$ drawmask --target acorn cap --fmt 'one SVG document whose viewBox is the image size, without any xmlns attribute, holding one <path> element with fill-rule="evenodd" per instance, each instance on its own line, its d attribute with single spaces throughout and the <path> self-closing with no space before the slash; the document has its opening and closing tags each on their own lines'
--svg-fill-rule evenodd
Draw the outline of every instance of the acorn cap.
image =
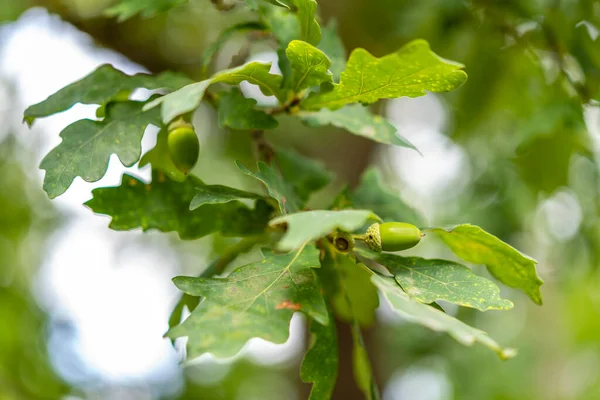
<svg viewBox="0 0 600 400">
<path fill-rule="evenodd" d="M 370 249 L 378 253 L 382 252 L 382 245 L 379 227 L 379 223 L 373 223 L 367 230 L 365 236 L 364 242 L 368 245 Z"/>
</svg>

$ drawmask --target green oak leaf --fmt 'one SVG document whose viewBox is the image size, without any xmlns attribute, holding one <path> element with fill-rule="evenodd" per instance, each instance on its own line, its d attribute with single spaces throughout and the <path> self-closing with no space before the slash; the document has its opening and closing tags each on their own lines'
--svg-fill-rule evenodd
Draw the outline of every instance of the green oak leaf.
<svg viewBox="0 0 600 400">
<path fill-rule="evenodd" d="M 196 193 L 190 204 L 190 210 L 194 210 L 201 206 L 208 204 L 222 204 L 237 200 L 246 199 L 256 200 L 257 199 L 263 198 L 261 195 L 221 185 L 203 185 L 195 187 Z"/>
<path fill-rule="evenodd" d="M 299 199 L 304 203 L 308 200 L 311 194 L 325 187 L 334 177 L 333 173 L 327 170 L 322 163 L 310 158 L 302 156 L 294 150 L 283 148 L 276 148 L 276 153 L 275 157 L 280 171 L 287 181 L 292 182 L 294 191 Z"/>
<path fill-rule="evenodd" d="M 284 251 L 291 250 L 301 247 L 304 243 L 321 238 L 339 229 L 350 232 L 354 231 L 365 225 L 370 220 L 378 220 L 379 218 L 369 210 L 344 210 L 340 211 L 318 210 L 313 211 L 298 212 L 273 219 L 269 224 L 273 226 L 285 224 L 287 226 L 286 233 L 278 244 L 278 248 Z"/>
<path fill-rule="evenodd" d="M 329 58 L 319 49 L 306 42 L 298 40 L 295 40 L 290 42 L 286 50 L 286 55 L 291 65 L 292 71 L 292 89 L 295 93 L 299 93 L 305 89 L 316 86 L 320 86 L 323 83 L 333 83 L 332 74 L 328 70 L 331 64 Z"/>
<path fill-rule="evenodd" d="M 333 111 L 325 108 L 315 112 L 302 112 L 298 113 L 303 122 L 310 127 L 317 127 L 327 125 L 331 125 L 345 129 L 350 132 L 359 136 L 365 137 L 374 141 L 385 144 L 393 144 L 398 146 L 410 148 L 418 151 L 416 147 L 406 139 L 399 135 L 395 127 L 381 116 L 372 114 L 366 107 L 359 104 L 353 104 Z"/>
<path fill-rule="evenodd" d="M 139 160 L 141 153 L 141 140 L 148 124 L 160 125 L 158 113 L 151 111 L 143 112 L 142 107 L 144 103 L 132 101 L 112 103 L 108 105 L 106 117 L 100 121 L 85 119 L 77 121 L 66 127 L 60 134 L 62 142 L 45 156 L 39 167 L 46 171 L 43 187 L 50 198 L 54 198 L 64 193 L 69 187 L 75 178 L 79 176 L 87 182 L 95 182 L 102 178 L 106 172 L 110 156 L 116 154 L 125 167 L 130 167 Z"/>
<path fill-rule="evenodd" d="M 300 26 L 300 36 L 297 38 L 313 45 L 318 45 L 321 39 L 321 29 L 316 19 L 317 3 L 315 0 L 291 0 L 291 2 L 295 8 L 295 9 Z"/>
<path fill-rule="evenodd" d="M 159 131 L 157 138 L 157 142 L 154 148 L 150 150 L 140 158 L 139 166 L 142 167 L 146 165 L 151 164 L 153 170 L 159 170 L 165 173 L 172 181 L 183 182 L 187 177 L 187 175 L 181 172 L 174 164 L 168 152 L 168 130 L 164 128 Z"/>
<path fill-rule="evenodd" d="M 207 88 L 212 84 L 217 83 L 226 83 L 232 85 L 236 85 L 244 81 L 258 85 L 264 95 L 274 95 L 281 101 L 285 101 L 286 95 L 281 88 L 282 77 L 280 75 L 270 74 L 271 63 L 251 62 L 238 67 L 220 71 L 212 76 L 212 77 L 202 81 L 190 84 L 165 96 L 160 97 L 146 105 L 145 110 L 161 105 L 161 113 L 164 124 L 167 124 L 178 116 L 195 110 L 200 104 Z"/>
<path fill-rule="evenodd" d="M 442 300 L 463 306 L 475 308 L 481 311 L 492 310 L 504 310 L 513 308 L 513 302 L 500 298 L 500 290 L 497 285 L 485 278 L 476 275 L 466 266 L 448 260 L 436 259 L 425 259 L 418 257 L 406 257 L 390 254 L 379 254 L 373 259 L 388 269 L 393 275 L 404 291 L 411 297 L 423 303 L 432 303 L 438 300 Z"/>
<path fill-rule="evenodd" d="M 253 32 L 267 32 L 267 28 L 264 23 L 257 21 L 250 21 L 236 24 L 228 28 L 221 32 L 217 39 L 207 46 L 202 55 L 202 59 L 201 66 L 204 73 L 207 71 L 212 61 L 214 56 L 224 44 L 237 34 L 243 34 Z"/>
<path fill-rule="evenodd" d="M 336 19 L 330 19 L 327 26 L 322 29 L 322 39 L 317 47 L 326 54 L 331 61 L 331 65 L 329 69 L 333 74 L 334 78 L 338 81 L 340 75 L 346 66 L 347 54 L 338 32 Z"/>
<path fill-rule="evenodd" d="M 457 319 L 440 311 L 435 308 L 417 301 L 413 299 L 404 292 L 394 278 L 381 276 L 373 272 L 372 281 L 380 291 L 388 302 L 394 312 L 410 322 L 416 323 L 436 331 L 442 332 L 446 332 L 461 344 L 469 346 L 476 342 L 483 344 L 495 352 L 503 359 L 507 359 L 517 355 L 514 349 L 503 348 L 484 332 L 469 326 Z"/>
<path fill-rule="evenodd" d="M 122 22 L 138 14 L 139 14 L 144 18 L 149 18 L 182 4 L 186 3 L 188 0 L 122 0 L 105 10 L 104 15 L 111 17 L 117 17 L 118 22 Z"/>
<path fill-rule="evenodd" d="M 36 118 L 46 117 L 67 110 L 77 103 L 102 105 L 116 98 L 122 93 L 129 93 L 138 88 L 176 90 L 192 82 L 188 77 L 172 72 L 165 72 L 158 75 L 152 75 L 140 73 L 132 76 L 127 75 L 108 64 L 104 64 L 82 79 L 65 87 L 41 102 L 27 108 L 24 113 L 24 119 L 30 126 Z"/>
<path fill-rule="evenodd" d="M 92 190 L 93 198 L 84 204 L 94 212 L 111 216 L 110 228 L 119 231 L 130 230 L 140 228 L 144 231 L 155 229 L 164 232 L 176 231 L 182 239 L 196 239 L 217 231 L 226 236 L 249 236 L 263 233 L 270 213 L 269 207 L 263 202 L 258 201 L 255 209 L 251 209 L 240 202 L 234 201 L 223 204 L 209 204 L 189 211 L 189 205 L 196 193 L 195 187 L 203 185 L 202 181 L 191 175 L 183 182 L 175 182 L 159 171 L 153 171 L 151 183 L 147 184 L 133 176 L 124 173 L 120 186 L 99 188 Z"/>
<path fill-rule="evenodd" d="M 430 50 L 429 44 L 423 40 L 416 40 L 409 43 L 396 52 L 380 58 L 375 57 L 365 50 L 360 48 L 353 51 L 350 56 L 345 70 L 341 75 L 340 83 L 335 85 L 331 91 L 310 94 L 301 104 L 304 109 L 311 110 L 317 110 L 323 108 L 337 109 L 347 104 L 359 102 L 365 104 L 372 103 L 380 99 L 395 98 L 404 96 L 413 97 L 423 96 L 427 92 L 445 92 L 453 90 L 461 86 L 467 79 L 466 73 L 461 70 L 462 65 L 442 59 Z"/>
<path fill-rule="evenodd" d="M 379 305 L 378 292 L 370 279 L 370 275 L 365 269 L 358 266 L 354 257 L 337 251 L 332 246 L 328 246 L 322 261 L 322 267 L 319 272 L 321 280 L 326 284 L 331 303 L 337 316 L 347 322 L 355 321 L 361 326 L 371 326 L 375 321 L 375 311 Z"/>
<path fill-rule="evenodd" d="M 542 298 L 539 287 L 544 283 L 537 275 L 535 265 L 537 261 L 523 254 L 508 244 L 477 226 L 466 224 L 462 224 L 447 230 L 440 228 L 426 229 L 439 234 L 444 243 L 459 257 L 468 262 L 485 265 L 491 274 L 497 279 L 508 286 L 523 290 L 535 304 L 542 305 Z"/>
<path fill-rule="evenodd" d="M 311 341 L 309 349 L 302 362 L 300 372 L 301 381 L 308 383 L 313 383 L 309 398 L 309 400 L 330 400 L 334 389 L 338 373 L 338 345 L 336 327 L 333 321 L 333 316 L 330 312 L 329 317 L 330 324 L 326 325 L 322 325 L 316 322 L 312 321 L 310 325 Z"/>
<path fill-rule="evenodd" d="M 219 97 L 218 104 L 218 122 L 220 127 L 226 127 L 238 130 L 264 130 L 273 129 L 278 126 L 277 119 L 261 110 L 255 108 L 257 102 L 256 100 L 244 97 L 239 89 L 235 88 L 228 92 L 224 93 Z"/>
<path fill-rule="evenodd" d="M 356 383 L 365 396 L 366 400 L 379 400 L 380 398 L 379 391 L 377 387 L 368 354 L 358 322 L 353 322 L 351 327 L 353 342 L 353 370 Z"/>
<path fill-rule="evenodd" d="M 330 323 L 325 303 L 312 270 L 319 267 L 319 253 L 315 246 L 308 245 L 291 254 L 276 254 L 267 250 L 263 251 L 265 258 L 261 261 L 238 268 L 225 278 L 210 278 L 176 277 L 173 281 L 180 290 L 193 296 L 202 296 L 203 300 L 183 323 L 168 331 L 166 335 L 170 338 L 188 336 L 187 350 L 189 360 L 209 351 L 217 357 L 229 357 L 237 353 L 249 339 L 256 337 L 275 343 L 283 343 L 288 339 L 290 321 L 294 312 L 301 312 L 324 326 Z"/>
<path fill-rule="evenodd" d="M 361 178 L 359 186 L 352 192 L 351 197 L 352 204 L 358 208 L 371 209 L 386 222 L 395 221 L 412 223 L 417 226 L 423 226 L 424 219 L 422 215 L 404 202 L 399 195 L 395 193 L 389 188 L 385 186 L 382 180 L 381 174 L 378 169 L 371 167 L 365 171 Z"/>
<path fill-rule="evenodd" d="M 302 207 L 302 201 L 297 195 L 292 184 L 281 176 L 277 171 L 265 163 L 261 161 L 257 163 L 258 167 L 258 171 L 256 173 L 251 171 L 238 161 L 235 163 L 242 172 L 262 182 L 265 186 L 270 197 L 276 200 L 278 204 L 281 213 L 284 214 L 297 211 Z"/>
</svg>

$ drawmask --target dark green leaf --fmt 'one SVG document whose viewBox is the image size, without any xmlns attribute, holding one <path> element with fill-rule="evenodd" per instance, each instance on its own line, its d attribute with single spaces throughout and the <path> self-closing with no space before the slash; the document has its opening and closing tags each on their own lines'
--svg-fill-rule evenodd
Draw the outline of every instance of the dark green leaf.
<svg viewBox="0 0 600 400">
<path fill-rule="evenodd" d="M 28 108 L 24 114 L 24 120 L 30 125 L 38 118 L 44 117 L 64 111 L 68 109 L 77 103 L 102 105 L 117 97 L 124 92 L 130 92 L 138 88 L 155 89 L 164 88 L 170 90 L 177 90 L 193 81 L 182 75 L 171 72 L 166 72 L 155 76 L 141 73 L 131 76 L 127 75 L 107 64 L 101 66 L 82 79 L 60 90 L 43 101 Z"/>
<path fill-rule="evenodd" d="M 227 127 L 238 130 L 262 130 L 273 129 L 278 126 L 277 120 L 263 111 L 255 108 L 257 101 L 249 98 L 245 98 L 239 89 L 235 88 L 219 97 L 218 108 L 218 122 L 220 127 Z"/>
<path fill-rule="evenodd" d="M 379 171 L 375 168 L 370 168 L 365 171 L 358 187 L 351 195 L 351 199 L 354 206 L 358 208 L 371 209 L 386 222 L 394 221 L 411 223 L 418 226 L 423 226 L 424 218 L 415 210 L 408 205 L 401 199 L 399 194 L 395 194 L 392 190 L 384 185 Z"/>
<path fill-rule="evenodd" d="M 314 321 L 310 323 L 311 341 L 310 347 L 303 360 L 301 366 L 300 375 L 303 382 L 309 383 L 313 383 L 312 389 L 310 395 L 309 400 L 330 400 L 334 389 L 338 373 L 338 348 L 336 326 L 333 322 L 333 316 L 330 312 L 329 317 L 330 324 L 324 326 Z"/>
<path fill-rule="evenodd" d="M 507 359 L 516 355 L 515 349 L 502 348 L 484 332 L 469 326 L 459 320 L 444 313 L 428 305 L 423 304 L 409 297 L 392 277 L 384 277 L 377 274 L 373 273 L 372 280 L 389 303 L 393 311 L 408 321 L 422 325 L 435 331 L 446 332 L 463 345 L 469 346 L 476 342 L 483 344 L 494 351 L 503 359 Z"/>
<path fill-rule="evenodd" d="M 125 174 L 120 186 L 93 189 L 93 198 L 85 204 L 95 212 L 111 216 L 112 220 L 109 226 L 115 230 L 129 230 L 140 228 L 144 231 L 155 229 L 165 232 L 176 231 L 182 239 L 195 239 L 218 231 L 225 236 L 249 236 L 263 233 L 270 211 L 266 205 L 259 200 L 254 210 L 235 200 L 224 204 L 209 204 L 190 211 L 189 206 L 196 192 L 195 188 L 204 184 L 198 179 L 190 175 L 184 182 L 173 182 L 160 172 L 153 172 L 152 182 L 147 184 L 132 176 Z"/>
<path fill-rule="evenodd" d="M 280 212 L 284 214 L 297 211 L 301 208 L 302 204 L 301 199 L 297 195 L 291 183 L 283 178 L 278 172 L 264 162 L 258 162 L 258 172 L 253 172 L 240 163 L 236 161 L 236 164 L 240 170 L 246 174 L 255 178 L 264 184 L 270 197 L 276 200 L 279 206 Z"/>
<path fill-rule="evenodd" d="M 324 188 L 333 178 L 333 174 L 325 168 L 323 164 L 310 158 L 303 156 L 291 149 L 276 148 L 276 158 L 277 164 L 285 180 L 293 183 L 294 192 L 301 199 L 303 203 L 307 201 L 312 193 Z"/>
<path fill-rule="evenodd" d="M 107 169 L 110 156 L 115 153 L 126 167 L 134 165 L 139 159 L 141 154 L 141 140 L 148 124 L 161 125 L 156 111 L 142 111 L 143 102 L 126 101 L 113 103 L 108 105 L 106 118 L 100 122 L 87 119 L 79 120 L 68 126 L 61 132 L 62 142 L 45 156 L 40 165 L 41 169 L 46 170 L 43 186 L 50 198 L 57 197 L 66 191 L 76 177 L 79 176 L 88 182 L 95 182 L 103 177 Z"/>
<path fill-rule="evenodd" d="M 221 185 L 204 185 L 195 187 L 196 193 L 190 204 L 190 211 L 206 204 L 221 204 L 243 199 L 251 199 L 253 200 L 263 198 L 260 195 L 252 193 Z"/>
<path fill-rule="evenodd" d="M 315 112 L 301 112 L 298 114 L 306 125 L 312 127 L 316 127 L 330 124 L 337 127 L 345 129 L 350 132 L 384 144 L 392 144 L 413 149 L 418 151 L 415 146 L 406 139 L 399 135 L 395 127 L 384 118 L 378 115 L 374 115 L 365 107 L 359 104 L 355 104 L 346 106 L 340 109 L 333 111 L 325 108 Z"/>
<path fill-rule="evenodd" d="M 346 65 L 347 56 L 345 48 L 338 33 L 337 27 L 337 23 L 335 19 L 330 19 L 328 25 L 322 29 L 322 39 L 317 47 L 325 53 L 331 61 L 331 65 L 329 68 L 336 80 L 339 81 L 339 77 Z"/>
<path fill-rule="evenodd" d="M 445 92 L 453 90 L 459 87 L 465 82 L 467 77 L 465 72 L 461 70 L 462 65 L 441 59 L 431 51 L 427 42 L 423 40 L 416 40 L 406 45 L 396 52 L 381 58 L 376 58 L 364 49 L 356 49 L 351 53 L 345 70 L 341 75 L 340 84 L 335 84 L 333 90 L 327 92 L 313 93 L 302 103 L 303 108 L 311 110 L 318 110 L 324 107 L 336 109 L 350 103 L 360 102 L 366 104 L 372 103 L 380 99 L 395 98 L 404 96 L 415 97 L 424 95 L 426 91 L 435 92 Z"/>
<path fill-rule="evenodd" d="M 513 307 L 513 303 L 500 297 L 500 291 L 497 285 L 485 278 L 477 276 L 468 268 L 463 265 L 448 260 L 434 259 L 425 259 L 417 257 L 403 257 L 391 254 L 379 254 L 374 260 L 388 269 L 393 275 L 404 291 L 411 297 L 423 303 L 431 303 L 438 300 L 442 300 L 463 306 L 475 308 L 482 311 L 491 310 L 505 310 Z"/>
<path fill-rule="evenodd" d="M 214 83 L 226 83 L 232 85 L 237 85 L 243 81 L 247 81 L 260 87 L 263 94 L 276 96 L 281 102 L 287 97 L 281 89 L 282 76 L 278 75 L 270 74 L 271 63 L 251 62 L 242 66 L 218 72 L 208 79 L 187 85 L 176 91 L 165 96 L 163 96 L 147 104 L 145 109 L 149 109 L 161 105 L 162 110 L 161 113 L 163 121 L 167 124 L 179 115 L 183 115 L 196 109 L 200 104 L 207 88 Z"/>
<path fill-rule="evenodd" d="M 296 93 L 300 93 L 305 89 L 310 87 L 319 86 L 323 83 L 332 83 L 332 74 L 328 70 L 331 63 L 327 56 L 319 49 L 306 42 L 298 40 L 291 41 L 286 50 L 286 54 L 292 69 L 292 90 Z"/>
<path fill-rule="evenodd" d="M 237 353 L 249 339 L 256 337 L 275 343 L 283 343 L 288 339 L 290 320 L 294 312 L 300 311 L 321 324 L 326 325 L 330 323 L 325 303 L 316 282 L 312 268 L 319 267 L 318 250 L 313 246 L 307 246 L 288 254 L 277 254 L 264 250 L 264 261 L 247 265 L 237 269 L 225 278 L 207 278 L 177 277 L 173 280 L 179 289 L 191 295 L 205 298 L 182 324 L 170 330 L 166 335 L 171 338 L 185 336 L 189 337 L 187 347 L 189 360 L 209 351 L 217 357 L 229 357 Z"/>
<path fill-rule="evenodd" d="M 149 18 L 175 7 L 188 1 L 186 0 L 120 0 L 117 4 L 107 9 L 104 14 L 109 17 L 116 17 L 119 22 L 124 21 L 138 14 L 145 18 Z"/>
<path fill-rule="evenodd" d="M 537 275 L 535 265 L 537 261 L 521 253 L 511 246 L 477 226 L 466 224 L 462 224 L 448 230 L 437 228 L 427 230 L 439 234 L 446 245 L 459 257 L 468 262 L 485 265 L 493 276 L 506 285 L 523 290 L 536 304 L 542 305 L 542 298 L 539 287 L 544 283 Z"/>
<path fill-rule="evenodd" d="M 151 164 L 153 170 L 159 170 L 165 173 L 172 181 L 183 182 L 187 177 L 187 175 L 181 172 L 174 164 L 168 152 L 168 130 L 164 128 L 159 131 L 157 138 L 157 142 L 154 148 L 150 150 L 140 158 L 139 166 L 142 167 L 148 164 Z"/>
<path fill-rule="evenodd" d="M 283 216 L 272 220 L 270 223 L 271 226 L 286 224 L 287 228 L 285 235 L 278 244 L 278 248 L 285 251 L 300 248 L 304 243 L 321 238 L 333 232 L 337 229 L 352 232 L 365 225 L 370 219 L 377 220 L 378 218 L 372 211 L 366 210 L 346 210 L 338 211 L 317 210 L 313 211 L 300 212 Z"/>
</svg>

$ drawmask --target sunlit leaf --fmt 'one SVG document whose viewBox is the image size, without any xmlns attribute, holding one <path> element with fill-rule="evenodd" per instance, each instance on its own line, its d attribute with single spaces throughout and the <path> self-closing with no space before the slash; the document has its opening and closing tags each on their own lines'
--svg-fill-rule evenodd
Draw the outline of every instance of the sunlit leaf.
<svg viewBox="0 0 600 400">
<path fill-rule="evenodd" d="M 101 66 L 79 81 L 65 87 L 41 102 L 27 108 L 24 113 L 24 120 L 30 125 L 38 118 L 44 117 L 67 110 L 77 103 L 102 105 L 114 99 L 122 93 L 128 93 L 138 88 L 176 90 L 192 82 L 188 77 L 168 71 L 158 75 L 152 75 L 140 73 L 132 76 L 127 75 L 108 64 Z"/>
<path fill-rule="evenodd" d="M 209 278 L 175 277 L 174 282 L 179 289 L 190 295 L 203 297 L 202 301 L 182 324 L 170 330 L 166 335 L 171 338 L 187 336 L 188 359 L 192 359 L 208 352 L 218 357 L 228 357 L 237 353 L 249 339 L 256 337 L 275 343 L 284 343 L 289 337 L 289 323 L 294 312 L 301 312 L 323 325 L 330 323 L 325 303 L 316 282 L 312 268 L 319 267 L 318 251 L 314 246 L 310 245 L 288 254 L 277 254 L 264 250 L 264 260 L 238 268 L 225 278 Z"/>
<path fill-rule="evenodd" d="M 421 96 L 428 92 L 445 92 L 453 90 L 459 87 L 465 82 L 467 77 L 460 64 L 444 60 L 431 51 L 427 42 L 423 40 L 416 40 L 406 45 L 396 52 L 380 58 L 376 58 L 364 49 L 356 49 L 351 54 L 339 84 L 335 84 L 333 90 L 319 93 L 313 93 L 302 103 L 303 109 L 316 110 L 326 107 L 332 109 L 337 109 L 347 104 L 359 102 L 366 104 L 372 103 L 380 99 L 395 98 L 404 96 L 413 97 Z"/>
<path fill-rule="evenodd" d="M 120 231 L 140 228 L 144 231 L 154 229 L 164 232 L 176 231 L 182 239 L 196 239 L 214 232 L 219 232 L 225 236 L 249 236 L 263 233 L 270 213 L 269 207 L 261 201 L 257 202 L 256 209 L 251 209 L 237 201 L 220 204 L 208 204 L 191 211 L 189 206 L 196 192 L 195 188 L 204 184 L 198 179 L 190 175 L 184 182 L 173 182 L 160 172 L 154 172 L 152 182 L 147 184 L 130 175 L 123 175 L 121 186 L 99 188 L 92 190 L 93 198 L 84 204 L 95 212 L 112 216 L 109 228 Z"/>
<path fill-rule="evenodd" d="M 46 170 L 43 187 L 50 198 L 57 197 L 65 192 L 78 175 L 87 182 L 95 182 L 102 178 L 106 172 L 110 156 L 115 153 L 124 165 L 128 167 L 136 163 L 141 155 L 141 140 L 148 124 L 160 125 L 158 113 L 152 110 L 144 112 L 142 108 L 143 102 L 126 101 L 112 103 L 108 105 L 105 119 L 98 121 L 87 119 L 77 121 L 66 127 L 61 133 L 62 142 L 45 156 L 40 165 L 41 169 Z"/>
<path fill-rule="evenodd" d="M 369 210 L 346 210 L 338 211 L 317 210 L 313 211 L 300 212 L 279 217 L 271 221 L 269 225 L 273 226 L 285 224 L 287 226 L 285 235 L 278 244 L 278 248 L 282 250 L 291 250 L 301 247 L 303 243 L 323 237 L 339 229 L 350 232 L 354 231 L 363 226 L 370 220 L 376 220 L 379 218 Z"/>
<path fill-rule="evenodd" d="M 499 345 L 484 332 L 469 326 L 459 320 L 432 307 L 412 299 L 406 294 L 392 277 L 384 277 L 377 274 L 373 273 L 372 280 L 389 303 L 393 311 L 408 321 L 422 325 L 435 331 L 446 332 L 459 342 L 468 346 L 478 342 L 486 346 L 495 352 L 503 359 L 512 358 L 516 353 L 515 349 L 503 348 Z"/>
<path fill-rule="evenodd" d="M 303 90 L 310 87 L 319 86 L 323 83 L 332 83 L 332 75 L 329 69 L 331 63 L 328 57 L 319 49 L 306 42 L 298 40 L 291 41 L 286 50 L 286 54 L 292 69 L 292 89 L 295 93 L 299 93 Z"/>
<path fill-rule="evenodd" d="M 536 304 L 542 305 L 542 297 L 539 288 L 544 282 L 538 277 L 535 266 L 537 261 L 523 254 L 511 246 L 477 226 L 467 224 L 463 224 L 447 230 L 440 228 L 429 229 L 428 231 L 438 233 L 446 245 L 459 257 L 468 262 L 485 265 L 493 276 L 508 286 L 523 290 Z"/>
<path fill-rule="evenodd" d="M 381 116 L 372 114 L 367 108 L 359 104 L 353 104 L 333 111 L 325 108 L 315 112 L 301 112 L 298 114 L 304 123 L 311 127 L 330 125 L 345 129 L 352 133 L 375 141 L 384 144 L 392 144 L 417 150 L 415 146 L 399 134 L 394 126 Z"/>
</svg>

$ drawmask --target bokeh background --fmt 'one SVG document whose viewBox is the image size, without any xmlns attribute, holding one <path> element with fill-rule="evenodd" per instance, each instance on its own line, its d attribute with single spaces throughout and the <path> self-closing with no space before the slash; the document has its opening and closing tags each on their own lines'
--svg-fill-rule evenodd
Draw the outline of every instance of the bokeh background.
<svg viewBox="0 0 600 400">
<path fill-rule="evenodd" d="M 600 256 L 599 193 L 600 100 L 600 2 L 593 0 L 319 0 L 323 22 L 336 21 L 346 48 L 364 47 L 376 55 L 385 55 L 413 38 L 425 38 L 439 55 L 465 64 L 470 79 L 454 93 L 388 101 L 377 106 L 424 155 L 409 150 L 381 146 L 334 129 L 308 129 L 293 121 L 285 121 L 268 138 L 321 160 L 338 175 L 337 182 L 314 199 L 315 207 L 326 203 L 344 183 L 355 184 L 366 166 L 376 163 L 399 194 L 424 214 L 432 227 L 471 221 L 538 259 L 545 304 L 540 308 L 516 291 L 505 289 L 503 294 L 515 302 L 515 309 L 502 312 L 449 308 L 449 312 L 487 332 L 504 345 L 519 348 L 520 356 L 504 363 L 483 347 L 465 348 L 447 337 L 401 321 L 380 306 L 377 324 L 365 333 L 384 400 L 600 400 Z M 170 279 L 178 274 L 198 275 L 228 242 L 219 236 L 183 243 L 173 234 L 109 231 L 107 218 L 94 215 L 81 204 L 89 198 L 92 187 L 118 184 L 124 167 L 114 158 L 105 179 L 92 185 L 77 179 L 66 194 L 50 202 L 41 188 L 43 173 L 37 167 L 42 157 L 60 141 L 59 132 L 74 120 L 94 116 L 94 107 L 78 105 L 65 113 L 38 121 L 30 131 L 21 121 L 23 109 L 108 62 L 129 73 L 174 69 L 199 78 L 201 52 L 227 26 L 253 17 L 242 7 L 218 13 L 208 0 L 194 0 L 150 19 L 134 18 L 120 24 L 101 15 L 113 0 L 0 0 L 0 367 L 0 400 L 43 399 L 305 399 L 309 389 L 298 380 L 299 363 L 307 345 L 303 319 L 293 319 L 290 341 L 278 346 L 255 339 L 234 359 L 219 360 L 206 356 L 182 366 L 181 342 L 174 347 L 162 337 L 178 294 Z M 208 183 L 224 183 L 243 188 L 251 184 L 236 172 L 232 159 L 251 160 L 250 140 L 246 135 L 218 129 L 212 109 L 201 107 L 194 118 L 202 146 L 201 160 L 194 172 Z M 213 68 L 225 68 L 241 48 L 254 59 L 274 59 L 269 43 L 239 38 L 228 43 Z M 341 333 L 343 367 L 335 398 L 361 398 L 351 378 L 346 331 Z M 437 243 L 428 240 L 411 252 L 418 255 L 453 257 Z M 157 132 L 149 128 L 143 141 L 144 150 L 153 147 Z M 133 168 L 128 170 L 147 179 L 150 170 Z M 252 253 L 237 261 L 237 266 L 257 255 Z M 257 94 L 252 86 L 245 86 L 246 95 Z"/>
</svg>

